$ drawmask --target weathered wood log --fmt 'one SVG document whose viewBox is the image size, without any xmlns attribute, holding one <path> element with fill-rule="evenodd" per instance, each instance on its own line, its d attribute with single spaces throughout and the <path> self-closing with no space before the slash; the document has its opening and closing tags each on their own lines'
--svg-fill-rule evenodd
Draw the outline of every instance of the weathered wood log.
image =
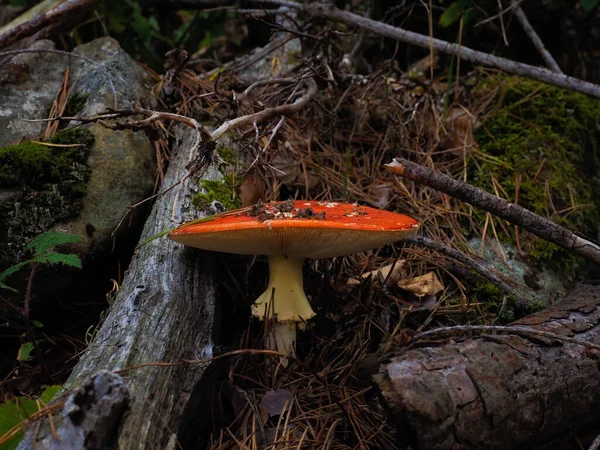
<svg viewBox="0 0 600 450">
<path fill-rule="evenodd" d="M 517 332 L 507 335 L 485 335 L 456 342 L 451 340 L 439 345 L 429 344 L 410 349 L 384 362 L 375 378 L 382 402 L 404 437 L 409 436 L 419 449 L 435 449 L 528 448 L 574 430 L 600 422 L 600 388 L 599 351 L 585 346 L 553 339 L 527 337 Z M 600 343 L 600 286 L 582 285 L 560 304 L 512 323 L 577 339 L 596 344 Z"/>
<path fill-rule="evenodd" d="M 214 266 L 213 257 L 210 253 L 184 247 L 163 237 L 155 240 L 137 250 L 118 294 L 94 340 L 79 361 L 65 387 L 70 388 L 81 384 L 100 370 L 113 371 L 140 363 L 212 357 L 214 324 L 217 311 L 215 300 L 215 286 L 211 272 Z M 124 386 L 129 396 L 129 408 L 115 428 L 118 432 L 115 440 L 122 449 L 175 449 L 178 441 L 196 441 L 206 419 L 207 409 L 199 407 L 211 389 L 211 365 L 202 366 L 152 367 L 134 370 L 124 374 Z M 202 217 L 191 203 L 190 196 L 198 190 L 198 180 L 192 177 L 157 200 L 142 234 L 141 242 L 184 221 Z M 173 151 L 163 186 L 169 186 L 186 176 L 190 151 L 196 139 L 196 132 L 182 126 L 177 131 L 178 142 Z M 87 442 L 84 446 L 72 446 L 69 432 L 73 424 L 70 416 L 65 413 L 58 419 L 57 432 L 64 440 L 57 444 L 46 422 L 38 434 L 39 448 L 97 448 Z M 20 450 L 33 448 L 33 432 L 29 432 L 19 446 Z M 217 178 L 221 175 L 210 166 L 203 178 Z M 188 410 L 196 410 L 195 414 L 186 416 Z"/>
<path fill-rule="evenodd" d="M 219 326 L 221 314 L 215 300 L 214 257 L 211 253 L 181 246 L 163 237 L 155 240 L 138 249 L 132 260 L 120 290 L 93 342 L 79 361 L 64 388 L 76 390 L 54 422 L 60 442 L 54 437 L 48 420 L 43 421 L 40 427 L 27 432 L 18 449 L 66 450 L 151 449 L 199 448 L 212 423 L 206 397 L 215 389 L 216 364 L 149 367 L 124 372 L 122 376 L 106 373 L 148 362 L 175 362 L 181 360 L 205 359 L 213 356 L 214 336 Z M 158 198 L 146 223 L 140 242 L 182 223 L 204 216 L 191 205 L 191 198 L 199 189 L 198 177 L 190 177 L 179 186 Z M 299 38 L 286 37 L 285 41 L 278 41 L 236 60 L 229 69 L 248 83 L 271 76 L 271 64 L 264 57 L 268 54 L 283 61 L 281 70 L 288 70 L 287 55 L 300 50 Z M 170 157 L 169 167 L 163 182 L 163 190 L 187 176 L 191 150 L 196 140 L 196 132 L 181 125 L 174 131 L 177 142 Z M 76 393 L 97 385 L 96 395 L 79 412 L 67 407 L 79 398 Z M 210 165 L 202 175 L 202 179 L 220 179 L 223 175 Z M 99 375 L 111 385 L 118 385 L 119 395 L 116 400 L 109 389 L 105 391 L 106 382 L 96 383 Z M 285 23 L 295 14 L 288 12 L 280 17 Z"/>
</svg>

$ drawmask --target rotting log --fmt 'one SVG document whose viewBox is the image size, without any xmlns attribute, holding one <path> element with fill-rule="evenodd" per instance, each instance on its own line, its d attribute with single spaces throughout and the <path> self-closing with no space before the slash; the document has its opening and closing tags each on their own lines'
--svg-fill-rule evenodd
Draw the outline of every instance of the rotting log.
<svg viewBox="0 0 600 450">
<path fill-rule="evenodd" d="M 100 371 L 113 371 L 142 363 L 209 358 L 213 355 L 213 337 L 216 319 L 215 288 L 212 273 L 214 266 L 213 257 L 210 253 L 181 246 L 163 237 L 154 240 L 136 251 L 117 296 L 93 341 L 81 358 L 65 386 L 67 389 L 86 384 Z M 206 420 L 207 408 L 200 407 L 213 386 L 211 364 L 162 367 L 148 367 L 129 371 L 123 374 L 124 384 L 122 388 L 128 391 L 128 407 L 122 418 L 112 425 L 117 432 L 118 449 L 172 449 L 198 439 Z M 191 203 L 191 195 L 198 190 L 197 178 L 190 177 L 179 187 L 158 198 L 146 223 L 140 243 L 182 222 L 201 217 Z M 188 172 L 189 153 L 196 139 L 195 131 L 180 125 L 176 130 L 177 144 L 173 150 L 163 186 L 168 187 L 184 177 Z M 63 438 L 61 442 L 56 441 L 46 420 L 37 434 L 37 449 L 63 448 L 84 449 L 98 448 L 87 442 L 79 446 L 71 441 L 73 420 L 66 409 L 55 420 L 58 434 Z M 34 448 L 33 439 L 34 431 L 30 431 L 18 447 L 22 450 Z M 221 177 L 210 165 L 202 177 L 206 179 Z M 91 430 L 78 430 L 87 434 Z"/>
<path fill-rule="evenodd" d="M 125 372 L 120 376 L 109 372 L 148 362 L 171 362 L 211 358 L 221 320 L 218 306 L 215 302 L 214 257 L 211 253 L 182 246 L 162 237 L 151 242 L 136 251 L 119 292 L 91 345 L 82 356 L 65 386 L 75 391 L 69 393 L 66 407 L 52 419 L 61 441 L 55 440 L 48 420 L 41 421 L 41 427 L 31 427 L 19 445 L 18 450 L 66 450 L 152 449 L 199 448 L 211 425 L 207 397 L 215 389 L 217 372 L 216 363 L 162 367 L 146 367 Z M 198 179 L 194 175 L 156 200 L 141 237 L 140 242 L 182 223 L 203 216 L 191 205 L 191 198 L 198 190 Z M 299 39 L 287 36 L 236 60 L 229 69 L 247 83 L 271 77 L 271 65 L 266 55 L 282 60 L 282 70 L 288 70 L 287 54 L 300 50 Z M 177 142 L 173 149 L 162 190 L 187 176 L 190 161 L 189 154 L 196 141 L 196 132 L 181 125 L 174 131 Z M 218 179 L 223 176 L 210 165 L 201 175 L 203 179 Z M 278 15 L 285 25 L 295 13 L 282 9 L 286 14 Z M 107 384 L 118 386 L 119 396 L 114 398 L 111 388 L 103 389 Z M 95 393 L 91 398 L 78 396 L 82 389 Z M 67 406 L 78 401 L 83 406 L 76 410 Z M 95 413 L 86 416 L 87 410 Z M 105 438 L 95 439 L 99 434 Z"/>
<path fill-rule="evenodd" d="M 439 449 L 528 448 L 583 427 L 600 423 L 600 351 L 558 339 L 534 338 L 516 333 L 507 335 L 485 335 L 456 342 L 456 338 L 437 344 L 423 344 L 382 362 L 379 373 L 374 376 L 384 406 L 403 437 L 410 436 L 417 449 Z M 600 286 L 581 285 L 561 303 L 511 324 L 579 339 L 594 344 L 600 344 Z"/>
</svg>

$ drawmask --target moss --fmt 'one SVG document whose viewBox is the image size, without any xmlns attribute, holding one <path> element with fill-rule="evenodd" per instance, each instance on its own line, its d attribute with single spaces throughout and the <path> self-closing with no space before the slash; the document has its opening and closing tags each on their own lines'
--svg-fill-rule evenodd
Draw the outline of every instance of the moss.
<svg viewBox="0 0 600 450">
<path fill-rule="evenodd" d="M 472 315 L 482 313 L 496 317 L 500 311 L 500 315 L 497 319 L 497 324 L 503 324 L 511 322 L 515 319 L 514 304 L 515 306 L 515 298 L 511 295 L 507 295 L 495 285 L 484 280 L 480 280 L 473 290 L 476 302 L 480 304 L 480 308 L 471 310 Z M 481 318 L 475 317 L 471 317 L 471 323 L 485 323 Z"/>
<path fill-rule="evenodd" d="M 539 302 L 532 303 L 527 305 L 525 309 L 525 315 L 531 314 L 537 312 L 544 310 L 546 306 L 542 301 L 537 301 Z"/>
<path fill-rule="evenodd" d="M 83 110 L 86 104 L 89 94 L 85 93 L 73 93 L 69 98 L 65 107 L 64 111 L 63 116 L 68 117 L 75 117 L 79 115 Z"/>
<path fill-rule="evenodd" d="M 9 267 L 20 259 L 24 245 L 34 236 L 44 232 L 57 223 L 77 215 L 81 208 L 81 201 L 86 192 L 86 185 L 89 178 L 89 170 L 86 164 L 93 137 L 89 131 L 80 129 L 58 133 L 49 143 L 62 145 L 79 144 L 78 146 L 60 147 L 53 147 L 27 142 L 0 148 L 0 189 L 6 194 L 0 204 L 0 267 Z"/>
<path fill-rule="evenodd" d="M 232 149 L 229 147 L 219 144 L 217 147 L 216 151 L 218 155 L 224 163 L 231 166 L 235 165 L 236 161 L 236 157 Z"/>
<path fill-rule="evenodd" d="M 239 182 L 234 180 L 233 174 L 225 174 L 223 180 L 201 180 L 201 184 L 202 192 L 193 197 L 192 202 L 198 209 L 207 210 L 215 200 L 219 202 L 224 206 L 226 210 L 232 210 L 241 207 L 241 202 L 239 196 Z"/>
<path fill-rule="evenodd" d="M 513 200 L 519 183 L 519 204 L 572 230 L 597 239 L 600 199 L 592 195 L 600 185 L 598 174 L 600 168 L 598 146 L 600 135 L 597 125 L 600 121 L 600 102 L 587 96 L 518 77 L 494 76 L 487 79 L 478 90 L 497 89 L 496 109 L 477 132 L 476 137 L 481 151 L 487 155 L 473 171 L 474 184 L 494 193 L 492 176 Z M 579 261 L 567 256 L 559 247 L 523 232 L 520 241 L 523 250 L 536 260 L 559 262 L 562 268 L 574 272 Z M 511 237 L 514 243 L 514 231 L 510 229 Z"/>
</svg>

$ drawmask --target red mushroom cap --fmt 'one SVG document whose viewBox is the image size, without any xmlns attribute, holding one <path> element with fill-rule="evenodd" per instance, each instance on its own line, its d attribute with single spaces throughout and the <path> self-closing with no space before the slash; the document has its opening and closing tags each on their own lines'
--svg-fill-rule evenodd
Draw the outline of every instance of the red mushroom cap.
<svg viewBox="0 0 600 450">
<path fill-rule="evenodd" d="M 170 233 L 169 238 L 189 246 L 215 251 L 242 254 L 269 255 L 284 255 L 292 257 L 315 258 L 327 258 L 346 255 L 379 247 L 402 239 L 416 232 L 420 224 L 408 216 L 368 207 L 351 204 L 299 200 L 299 201 L 276 202 L 228 212 L 211 220 L 181 226 Z"/>
</svg>

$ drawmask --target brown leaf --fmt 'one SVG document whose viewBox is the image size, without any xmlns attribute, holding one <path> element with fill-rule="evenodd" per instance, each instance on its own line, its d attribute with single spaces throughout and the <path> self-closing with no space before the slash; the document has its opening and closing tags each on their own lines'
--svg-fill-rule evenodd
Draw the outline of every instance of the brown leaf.
<svg viewBox="0 0 600 450">
<path fill-rule="evenodd" d="M 255 205 L 259 200 L 266 201 L 266 186 L 263 179 L 253 172 L 252 172 L 245 175 L 240 187 L 240 199 L 243 207 Z"/>
<path fill-rule="evenodd" d="M 418 277 L 403 280 L 398 283 L 398 287 L 414 294 L 418 297 L 422 297 L 428 295 L 434 295 L 444 289 L 444 285 L 440 281 L 435 272 L 430 272 L 426 274 Z"/>
<path fill-rule="evenodd" d="M 384 184 L 385 185 L 378 185 L 372 189 L 372 198 L 371 203 L 375 206 L 380 209 L 384 209 L 388 205 L 392 198 L 394 194 L 392 187 Z"/>
</svg>

